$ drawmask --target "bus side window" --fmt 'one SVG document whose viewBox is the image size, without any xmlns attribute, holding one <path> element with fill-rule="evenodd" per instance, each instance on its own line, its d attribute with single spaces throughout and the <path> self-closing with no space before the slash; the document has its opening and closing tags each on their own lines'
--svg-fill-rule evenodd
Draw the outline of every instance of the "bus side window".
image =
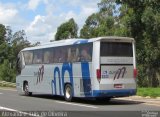
<svg viewBox="0 0 160 117">
<path fill-rule="evenodd" d="M 69 47 L 68 50 L 68 57 L 67 61 L 70 62 L 75 62 L 79 61 L 79 48 L 77 47 Z"/>
<path fill-rule="evenodd" d="M 80 61 L 91 61 L 92 59 L 91 54 L 92 56 L 92 47 L 88 44 L 86 45 L 81 45 L 80 59 Z"/>
<path fill-rule="evenodd" d="M 48 64 L 49 63 L 53 63 L 53 54 L 52 49 L 45 49 L 43 52 L 43 63 Z"/>
<path fill-rule="evenodd" d="M 17 75 L 21 74 L 22 69 L 26 67 L 25 66 L 23 62 L 22 61 L 22 53 L 21 51 L 18 55 L 16 63 L 16 67 Z"/>
<path fill-rule="evenodd" d="M 67 52 L 66 47 L 64 47 L 62 48 L 61 46 L 60 51 L 60 55 L 59 62 L 64 63 L 62 62 L 66 62 L 66 60 L 67 56 L 66 58 Z"/>
<path fill-rule="evenodd" d="M 42 50 L 35 50 L 34 53 L 33 64 L 42 64 Z"/>
<path fill-rule="evenodd" d="M 53 57 L 54 61 L 53 59 L 54 63 L 59 63 L 60 53 L 59 48 L 55 48 L 54 55 L 54 59 Z"/>
<path fill-rule="evenodd" d="M 16 67 L 17 75 L 21 74 L 21 70 L 22 68 L 21 65 L 22 67 L 21 63 L 22 64 L 20 56 L 20 55 L 19 53 L 17 59 L 16 63 Z"/>
<path fill-rule="evenodd" d="M 26 65 L 32 64 L 33 58 L 33 51 L 25 51 L 24 53 L 23 51 L 24 60 Z"/>
</svg>

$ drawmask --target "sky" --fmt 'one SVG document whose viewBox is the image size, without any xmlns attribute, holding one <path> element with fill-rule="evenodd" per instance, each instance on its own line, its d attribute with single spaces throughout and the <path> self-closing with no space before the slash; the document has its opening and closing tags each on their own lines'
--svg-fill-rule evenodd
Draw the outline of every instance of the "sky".
<svg viewBox="0 0 160 117">
<path fill-rule="evenodd" d="M 58 26 L 67 21 L 71 18 L 74 18 L 75 22 L 79 25 L 79 31 L 83 26 L 87 17 L 94 13 L 98 11 L 97 3 L 101 1 L 99 0 L 0 0 L 0 24 L 4 24 L 6 26 L 10 26 L 14 33 L 15 32 L 23 29 L 26 33 L 26 35 L 29 41 L 33 43 L 38 42 L 38 41 L 42 43 L 47 42 L 51 41 L 49 40 L 54 40 L 54 37 Z"/>
</svg>

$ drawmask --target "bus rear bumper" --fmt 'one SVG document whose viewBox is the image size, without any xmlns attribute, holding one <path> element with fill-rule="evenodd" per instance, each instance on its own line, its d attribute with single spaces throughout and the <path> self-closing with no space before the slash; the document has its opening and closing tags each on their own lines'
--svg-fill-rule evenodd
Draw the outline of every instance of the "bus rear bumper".
<svg viewBox="0 0 160 117">
<path fill-rule="evenodd" d="M 95 97 L 122 97 L 136 95 L 137 90 L 135 89 L 124 89 L 120 90 L 93 90 L 92 96 Z"/>
</svg>

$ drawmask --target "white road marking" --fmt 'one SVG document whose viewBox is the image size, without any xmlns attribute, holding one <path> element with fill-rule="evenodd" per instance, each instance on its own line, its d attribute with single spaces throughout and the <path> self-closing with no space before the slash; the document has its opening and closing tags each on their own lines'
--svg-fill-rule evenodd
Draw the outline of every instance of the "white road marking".
<svg viewBox="0 0 160 117">
<path fill-rule="evenodd" d="M 142 100 L 130 99 L 120 98 L 116 98 L 119 99 L 127 101 L 127 100 L 139 102 L 144 102 L 145 105 L 160 106 L 160 104 L 155 104 L 158 102 L 156 101 L 146 100 L 148 101 Z"/>
<path fill-rule="evenodd" d="M 4 90 L 13 91 L 18 91 L 15 89 L 10 89 L 4 88 L 0 88 L 0 90 Z"/>
<path fill-rule="evenodd" d="M 15 112 L 26 115 L 33 116 L 39 116 L 36 114 L 37 115 L 33 114 L 24 112 L 17 110 L 13 109 L 0 106 L 0 110 L 3 111 L 3 110 Z M 18 115 L 18 114 L 17 113 L 17 115 Z"/>
<path fill-rule="evenodd" d="M 2 93 L 0 93 L 0 94 L 4 94 Z"/>
<path fill-rule="evenodd" d="M 160 104 L 155 104 L 147 103 L 143 103 L 146 105 L 157 106 L 159 106 L 160 108 Z"/>
<path fill-rule="evenodd" d="M 56 101 L 54 101 L 58 103 L 71 105 L 78 106 L 82 106 L 80 107 L 84 106 L 82 107 L 95 108 L 99 108 L 95 106 L 91 106 L 82 104 L 71 103 L 67 102 Z"/>
</svg>

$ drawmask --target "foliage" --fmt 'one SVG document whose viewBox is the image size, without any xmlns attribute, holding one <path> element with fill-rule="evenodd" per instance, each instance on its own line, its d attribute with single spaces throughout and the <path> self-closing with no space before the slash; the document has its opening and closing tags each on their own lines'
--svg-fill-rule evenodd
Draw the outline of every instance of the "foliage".
<svg viewBox="0 0 160 117">
<path fill-rule="evenodd" d="M 99 10 L 97 13 L 93 13 L 92 15 L 88 17 L 83 27 L 80 32 L 80 37 L 85 38 L 89 38 L 101 36 L 114 36 L 112 35 L 121 36 L 126 36 L 135 38 L 136 42 L 137 59 L 138 69 L 138 85 L 142 87 L 144 86 L 146 87 L 150 86 L 151 87 L 156 87 L 160 85 L 160 51 L 160 17 L 160 2 L 157 0 L 132 0 L 134 1 L 128 0 L 101 0 L 101 1 L 98 5 Z"/>
<path fill-rule="evenodd" d="M 153 98 L 160 97 L 160 88 L 154 88 L 148 87 L 150 88 L 138 88 L 137 93 L 137 95 L 142 96 L 144 97 L 149 96 Z"/>
<path fill-rule="evenodd" d="M 62 24 L 57 28 L 57 32 L 55 36 L 55 40 L 59 40 L 72 38 L 76 38 L 77 36 L 78 26 L 75 22 L 73 18 L 72 17 L 69 21 Z"/>
<path fill-rule="evenodd" d="M 81 30 L 80 33 L 80 37 L 83 38 L 91 38 L 96 37 L 109 35 L 110 36 L 114 35 L 115 29 L 116 31 L 115 26 L 116 16 L 114 16 L 114 12 L 115 13 L 117 12 L 115 8 L 116 7 L 115 4 L 114 0 L 102 0 L 102 2 L 98 3 L 99 11 L 100 12 L 94 13 L 90 16 L 89 16 L 85 22 L 85 24 Z"/>
<path fill-rule="evenodd" d="M 8 48 L 7 47 L 5 39 L 6 32 L 5 27 L 4 25 L 0 24 L 0 62 L 1 64 L 6 57 L 7 57 L 7 53 L 6 52 Z"/>
<path fill-rule="evenodd" d="M 16 70 L 16 62 L 17 56 L 20 50 L 21 50 L 26 47 L 33 46 L 38 44 L 40 43 L 37 43 L 33 45 L 28 41 L 27 40 L 26 35 L 24 30 L 22 30 L 18 31 L 13 34 L 10 26 L 5 27 L 4 25 L 0 24 L 0 55 L 0 80 L 3 80 L 11 82 L 15 82 Z"/>
<path fill-rule="evenodd" d="M 3 63 L 3 64 L 0 65 L 1 70 L 0 71 L 0 80 L 2 80 L 10 82 L 15 82 L 15 69 L 13 69 L 12 70 L 11 65 L 9 61 L 5 59 Z"/>
<path fill-rule="evenodd" d="M 160 73 L 160 61 L 159 63 L 160 57 L 160 53 L 159 48 L 160 50 L 160 43 L 159 45 L 160 39 L 160 31 L 159 33 L 160 27 L 160 19 L 159 21 L 160 15 L 160 5 L 158 0 L 152 1 L 151 0 L 141 1 L 137 0 L 131 1 L 123 0 L 125 1 L 119 1 L 117 0 L 117 3 L 119 3 L 123 6 L 121 7 L 120 20 L 120 24 L 124 24 L 122 23 L 128 24 L 123 26 L 127 29 L 128 29 L 129 33 L 126 35 L 129 36 L 134 37 L 136 41 L 137 51 L 137 60 L 139 73 L 138 78 L 138 85 L 141 86 L 145 86 L 156 87 L 160 85 L 160 79 L 158 79 L 158 77 L 157 73 Z"/>
</svg>

